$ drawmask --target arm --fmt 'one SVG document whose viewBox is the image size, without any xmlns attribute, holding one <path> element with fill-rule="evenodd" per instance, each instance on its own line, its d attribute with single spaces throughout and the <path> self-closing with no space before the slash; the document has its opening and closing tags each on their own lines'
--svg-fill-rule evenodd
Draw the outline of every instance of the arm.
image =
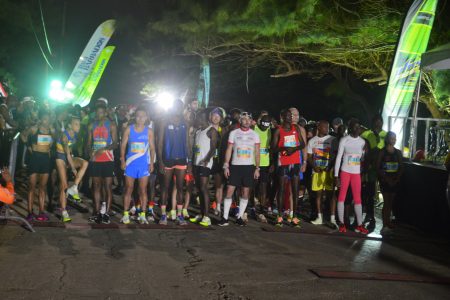
<svg viewBox="0 0 450 300">
<path fill-rule="evenodd" d="M 8 170 L 5 166 L 2 171 L 3 173 L 2 177 L 6 182 L 6 188 L 0 186 L 0 202 L 3 202 L 7 204 L 12 204 L 14 201 L 14 187 L 12 181 L 11 175 L 10 175 Z"/>
<path fill-rule="evenodd" d="M 152 129 L 149 129 L 148 134 L 149 132 L 149 142 L 150 160 L 150 173 L 152 173 L 154 169 L 155 153 L 155 140 L 154 133 Z"/>
<path fill-rule="evenodd" d="M 336 159 L 334 170 L 334 174 L 336 178 L 339 176 L 339 172 L 341 165 L 342 160 L 344 152 L 344 138 L 342 138 L 339 144 L 338 153 Z"/>
<path fill-rule="evenodd" d="M 278 147 L 279 138 L 280 134 L 279 129 L 276 129 L 273 134 L 271 141 L 271 151 L 273 154 L 274 155 L 284 150 L 284 147 Z"/>
<path fill-rule="evenodd" d="M 207 134 L 210 138 L 210 149 L 205 157 L 200 163 L 200 165 L 206 166 L 206 165 L 214 155 L 217 148 L 218 143 L 219 135 L 216 129 L 215 128 L 211 128 L 208 132 Z"/>
<path fill-rule="evenodd" d="M 225 156 L 224 165 L 223 165 L 225 177 L 228 178 L 230 173 L 229 170 L 229 163 L 231 159 L 233 147 L 233 143 L 228 143 L 227 148 L 225 154 Z"/>
<path fill-rule="evenodd" d="M 258 179 L 260 176 L 260 144 L 258 143 L 256 144 L 255 145 L 255 168 L 256 166 L 254 173 L 254 179 Z"/>
<path fill-rule="evenodd" d="M 361 174 L 366 173 L 366 172 L 369 168 L 372 161 L 370 161 L 370 147 L 368 142 L 366 141 L 368 140 L 364 140 L 365 142 L 365 144 L 363 148 L 363 152 L 362 159 L 364 162 L 364 164 L 361 164 Z"/>
<path fill-rule="evenodd" d="M 164 173 L 164 169 L 165 167 L 163 161 L 163 143 L 164 135 L 165 123 L 163 122 L 159 128 L 158 139 L 157 151 L 159 166 L 161 174 L 162 173 Z"/>
<path fill-rule="evenodd" d="M 128 126 L 124 131 L 122 136 L 122 140 L 120 148 L 120 158 L 121 166 L 122 170 L 125 170 L 126 165 L 125 156 L 126 152 L 126 148 L 128 144 L 130 129 Z"/>
<path fill-rule="evenodd" d="M 115 150 L 118 146 L 118 142 L 117 125 L 116 127 L 115 123 L 111 123 L 111 132 L 112 144 L 105 147 L 105 150 Z"/>
<path fill-rule="evenodd" d="M 7 108 L 3 104 L 1 107 L 0 105 L 0 112 L 2 115 L 7 124 L 14 128 L 18 127 L 17 121 L 16 123 L 13 119 L 11 119 Z"/>
</svg>

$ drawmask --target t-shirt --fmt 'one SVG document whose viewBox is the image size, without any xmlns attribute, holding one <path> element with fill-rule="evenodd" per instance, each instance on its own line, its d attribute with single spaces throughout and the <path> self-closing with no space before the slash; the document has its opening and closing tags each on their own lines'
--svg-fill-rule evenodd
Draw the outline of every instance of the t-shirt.
<svg viewBox="0 0 450 300">
<path fill-rule="evenodd" d="M 228 143 L 233 144 L 233 152 L 231 165 L 254 165 L 254 153 L 256 144 L 260 144 L 260 140 L 258 134 L 256 134 L 254 130 L 250 129 L 243 131 L 240 127 L 230 132 L 228 140 Z"/>
<path fill-rule="evenodd" d="M 344 137 L 340 140 L 338 152 L 335 164 L 334 172 L 336 177 L 339 175 L 339 171 L 340 169 L 345 172 L 353 174 L 361 174 L 361 161 L 364 153 L 365 141 L 363 138 L 359 137 L 355 138 L 349 135 Z"/>
<path fill-rule="evenodd" d="M 313 163 L 313 167 L 317 167 L 321 169 L 326 169 L 330 167 L 329 164 L 332 157 L 336 153 L 337 149 L 335 141 L 337 140 L 332 135 L 327 135 L 323 137 L 316 136 L 310 139 L 308 143 L 307 149 L 307 153 L 312 155 Z"/>
</svg>

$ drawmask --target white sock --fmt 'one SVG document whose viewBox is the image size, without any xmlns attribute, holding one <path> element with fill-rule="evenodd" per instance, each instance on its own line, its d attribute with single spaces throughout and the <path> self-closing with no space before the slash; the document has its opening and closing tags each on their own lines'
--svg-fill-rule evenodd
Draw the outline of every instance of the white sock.
<svg viewBox="0 0 450 300">
<path fill-rule="evenodd" d="M 336 222 L 335 217 L 335 215 L 331 215 L 330 220 L 333 224 L 334 223 Z"/>
<path fill-rule="evenodd" d="M 318 214 L 317 218 L 320 219 L 322 219 L 322 213 L 318 213 Z"/>
<path fill-rule="evenodd" d="M 344 223 L 344 201 L 340 202 L 339 201 L 337 206 L 338 208 L 338 216 L 339 220 L 343 225 Z"/>
<path fill-rule="evenodd" d="M 221 204 L 217 204 L 216 209 L 216 211 L 221 212 Z"/>
<path fill-rule="evenodd" d="M 239 207 L 239 218 L 242 218 L 246 210 L 247 205 L 248 203 L 248 199 L 246 199 L 240 198 Z"/>
<path fill-rule="evenodd" d="M 230 198 L 225 198 L 224 201 L 224 213 L 223 215 L 224 219 L 228 220 L 230 208 L 231 208 L 232 199 Z"/>
<path fill-rule="evenodd" d="M 360 204 L 355 204 L 354 207 L 356 218 L 358 226 L 362 225 L 362 205 Z"/>
</svg>

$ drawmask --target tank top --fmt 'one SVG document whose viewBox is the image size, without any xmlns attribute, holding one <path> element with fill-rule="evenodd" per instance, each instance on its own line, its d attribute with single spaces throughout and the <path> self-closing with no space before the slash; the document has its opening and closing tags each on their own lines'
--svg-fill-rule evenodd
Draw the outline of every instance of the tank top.
<svg viewBox="0 0 450 300">
<path fill-rule="evenodd" d="M 186 142 L 187 136 L 187 128 L 184 122 L 177 125 L 171 124 L 167 124 L 164 129 L 163 144 L 163 162 L 173 162 L 177 164 L 187 164 L 188 155 Z"/>
<path fill-rule="evenodd" d="M 30 146 L 34 145 L 43 146 L 48 146 L 50 147 L 53 141 L 52 135 L 49 133 L 41 133 L 40 129 L 38 128 L 37 132 L 34 134 L 30 135 L 28 142 L 29 147 Z"/>
<path fill-rule="evenodd" d="M 92 150 L 96 151 L 97 150 L 108 146 L 112 144 L 112 139 L 110 129 L 110 121 L 106 120 L 101 126 L 96 120 L 93 127 L 93 135 Z M 114 156 L 112 150 L 107 150 L 100 154 L 94 157 L 92 161 L 99 162 L 109 162 L 114 161 Z"/>
<path fill-rule="evenodd" d="M 126 164 L 128 165 L 133 162 L 139 164 L 150 164 L 149 142 L 148 137 L 148 133 L 149 127 L 145 126 L 143 132 L 136 132 L 134 124 L 130 126 L 130 132 L 128 142 L 128 149 L 126 157 Z"/>
<path fill-rule="evenodd" d="M 398 171 L 400 166 L 399 165 L 398 152 L 396 148 L 394 152 L 395 153 L 389 153 L 384 147 L 383 151 L 383 155 L 381 163 L 382 163 L 382 168 L 384 171 L 386 175 L 395 175 Z"/>
<path fill-rule="evenodd" d="M 68 146 L 71 150 L 74 143 L 75 145 L 77 136 L 76 132 L 72 138 L 67 130 L 65 130 L 64 133 L 67 138 L 68 142 Z M 65 152 L 61 137 L 57 139 L 56 144 L 56 151 L 60 153 L 65 153 Z"/>
<path fill-rule="evenodd" d="M 280 135 L 279 138 L 278 147 L 296 147 L 300 145 L 300 142 L 298 136 L 298 132 L 297 128 L 293 125 L 291 125 L 291 130 L 287 131 L 280 126 L 279 127 L 279 131 Z M 300 164 L 300 151 L 298 150 L 290 155 L 285 154 L 287 153 L 281 152 L 279 154 L 279 165 L 282 166 L 294 164 Z"/>
<path fill-rule="evenodd" d="M 270 129 L 265 130 L 267 131 L 263 131 L 257 126 L 255 126 L 254 131 L 259 135 L 260 141 L 260 166 L 262 167 L 266 167 L 270 166 L 270 145 L 271 133 Z"/>
<path fill-rule="evenodd" d="M 199 166 L 199 162 L 204 159 L 205 159 L 207 155 L 210 150 L 210 140 L 211 140 L 207 133 L 213 127 L 211 126 L 210 126 L 203 130 L 200 129 L 195 132 L 194 149 L 194 165 Z M 213 158 L 211 157 L 207 164 L 207 167 L 211 169 L 212 167 L 213 162 Z"/>
</svg>

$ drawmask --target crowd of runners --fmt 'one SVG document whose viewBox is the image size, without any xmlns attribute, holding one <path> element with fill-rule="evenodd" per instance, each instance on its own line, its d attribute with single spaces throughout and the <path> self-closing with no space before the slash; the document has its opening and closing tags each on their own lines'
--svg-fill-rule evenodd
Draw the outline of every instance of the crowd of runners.
<svg viewBox="0 0 450 300">
<path fill-rule="evenodd" d="M 28 201 L 28 221 L 49 221 L 45 199 L 58 195 L 62 222 L 72 221 L 67 209 L 67 201 L 82 202 L 82 197 L 93 199 L 93 215 L 88 221 L 107 224 L 111 222 L 113 194 L 123 197 L 122 224 L 137 222 L 141 224 L 158 223 L 166 226 L 170 220 L 182 226 L 190 222 L 209 227 L 213 218 L 219 226 L 227 226 L 232 218 L 237 225 L 245 226 L 250 218 L 277 226 L 300 227 L 305 195 L 311 203 L 310 222 L 315 225 L 327 225 L 345 233 L 349 228 L 363 234 L 368 234 L 367 225 L 375 222 L 374 206 L 380 188 L 383 199 L 383 232 L 392 230 L 391 211 L 402 173 L 402 154 L 394 147 L 396 139 L 395 133 L 382 131 L 383 121 L 380 116 L 374 117 L 367 129 L 357 119 L 343 120 L 337 117 L 330 123 L 326 120 L 306 121 L 295 107 L 281 110 L 280 114 L 272 117 L 266 110 L 253 115 L 237 108 L 227 111 L 219 106 L 200 110 L 196 100 L 185 103 L 175 99 L 171 108 L 167 110 L 153 102 L 142 102 L 135 106 L 126 104 L 110 107 L 106 99 L 100 98 L 89 107 L 84 107 L 37 102 L 28 96 L 20 101 L 13 97 L 7 97 L 0 105 L 0 131 L 20 132 L 20 144 L 17 151 L 17 167 L 24 166 L 29 174 Z M 190 204 L 198 202 L 200 210 L 197 215 L 189 215 Z M 33 209 L 37 197 L 39 210 Z"/>
</svg>

